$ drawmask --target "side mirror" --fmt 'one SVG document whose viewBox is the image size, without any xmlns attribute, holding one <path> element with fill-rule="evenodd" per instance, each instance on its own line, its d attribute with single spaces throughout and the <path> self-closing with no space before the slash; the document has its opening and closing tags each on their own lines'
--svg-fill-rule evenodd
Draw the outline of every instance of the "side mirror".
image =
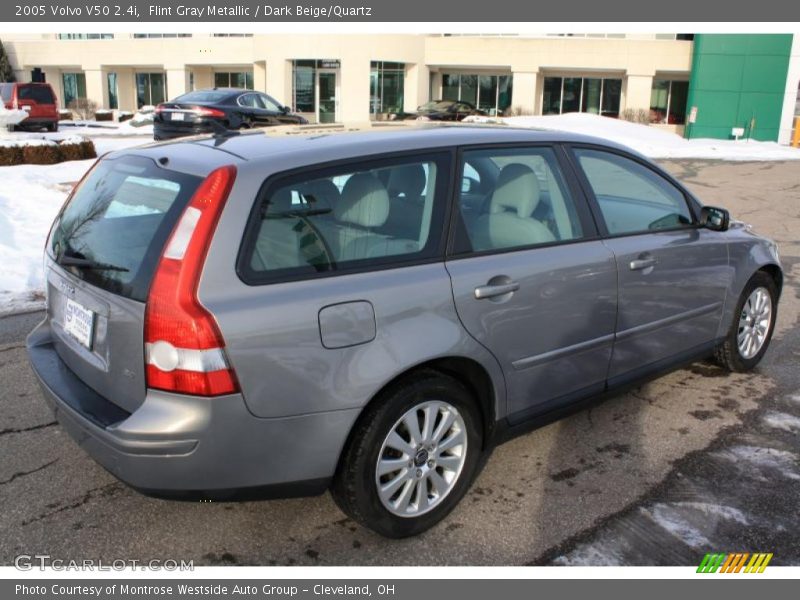
<svg viewBox="0 0 800 600">
<path fill-rule="evenodd" d="M 700 223 L 705 228 L 715 231 L 724 231 L 728 230 L 730 223 L 730 214 L 726 209 L 710 206 L 704 206 L 701 208 Z"/>
<path fill-rule="evenodd" d="M 291 111 L 290 107 L 286 106 L 287 105 L 282 105 L 281 108 L 281 112 L 284 114 L 289 114 Z"/>
</svg>

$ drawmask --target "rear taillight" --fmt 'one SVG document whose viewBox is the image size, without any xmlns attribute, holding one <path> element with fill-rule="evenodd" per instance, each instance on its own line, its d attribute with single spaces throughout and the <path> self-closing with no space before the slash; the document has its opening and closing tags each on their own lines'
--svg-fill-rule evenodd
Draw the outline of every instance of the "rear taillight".
<svg viewBox="0 0 800 600">
<path fill-rule="evenodd" d="M 221 118 L 226 116 L 224 111 L 208 107 L 197 106 L 192 109 L 198 116 L 214 117 Z"/>
<path fill-rule="evenodd" d="M 173 392 L 205 396 L 214 396 L 236 392 L 239 388 L 234 372 L 228 363 L 222 336 L 213 317 L 200 303 L 197 296 L 199 280 L 214 231 L 236 176 L 236 168 L 231 165 L 214 170 L 203 182 L 193 196 L 174 229 L 159 262 L 148 297 L 145 318 L 145 350 L 147 387 Z"/>
<path fill-rule="evenodd" d="M 160 114 L 163 112 L 166 107 L 162 104 L 158 104 L 154 110 L 155 114 Z"/>
</svg>

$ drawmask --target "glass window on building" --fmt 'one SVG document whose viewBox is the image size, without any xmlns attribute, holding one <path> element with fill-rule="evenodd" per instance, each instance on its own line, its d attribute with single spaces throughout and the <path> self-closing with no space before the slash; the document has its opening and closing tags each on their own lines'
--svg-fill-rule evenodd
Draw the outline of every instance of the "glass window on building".
<svg viewBox="0 0 800 600">
<path fill-rule="evenodd" d="M 512 75 L 453 74 L 442 73 L 442 87 L 441 100 L 468 102 L 491 115 L 502 115 L 510 108 L 512 93 Z"/>
<path fill-rule="evenodd" d="M 143 106 L 150 105 L 154 106 L 167 100 L 166 85 L 164 73 L 136 73 L 137 107 L 140 108 Z"/>
<path fill-rule="evenodd" d="M 118 103 L 118 96 L 117 73 L 113 72 L 109 72 L 107 75 L 108 97 L 108 108 L 113 110 L 119 108 Z"/>
<path fill-rule="evenodd" d="M 192 34 L 182 33 L 134 33 L 133 36 L 136 39 L 152 39 L 175 38 L 187 38 L 192 36 Z"/>
<path fill-rule="evenodd" d="M 84 73 L 63 73 L 62 77 L 63 89 L 63 97 L 64 107 L 68 109 L 72 102 L 79 98 L 86 98 L 86 79 Z"/>
<path fill-rule="evenodd" d="M 315 87 L 316 61 L 312 60 L 294 60 L 293 65 L 293 111 L 303 113 L 316 113 Z"/>
<path fill-rule="evenodd" d="M 253 71 L 241 71 L 239 72 L 215 72 L 214 77 L 214 87 L 226 87 L 250 89 L 254 89 L 253 82 Z"/>
<path fill-rule="evenodd" d="M 573 112 L 584 112 L 615 118 L 619 116 L 622 80 L 613 78 L 571 77 L 545 77 L 543 87 L 542 114 L 561 114 Z"/>
<path fill-rule="evenodd" d="M 58 40 L 86 40 L 109 39 L 114 39 L 114 33 L 99 33 L 87 34 L 69 33 L 67 34 L 58 34 Z"/>
<path fill-rule="evenodd" d="M 370 76 L 370 118 L 375 119 L 385 118 L 389 115 L 403 112 L 405 69 L 405 64 L 383 61 L 372 61 Z"/>
<path fill-rule="evenodd" d="M 656 123 L 681 125 L 685 124 L 688 93 L 688 82 L 659 79 L 654 79 L 651 91 L 650 112 L 650 123 Z"/>
</svg>

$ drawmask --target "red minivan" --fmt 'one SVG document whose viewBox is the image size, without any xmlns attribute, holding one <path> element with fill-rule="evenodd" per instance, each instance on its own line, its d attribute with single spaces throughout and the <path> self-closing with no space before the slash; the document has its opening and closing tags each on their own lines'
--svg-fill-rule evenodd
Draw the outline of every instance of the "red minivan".
<svg viewBox="0 0 800 600">
<path fill-rule="evenodd" d="M 29 116 L 16 127 L 37 128 L 46 127 L 48 131 L 58 131 L 59 113 L 56 96 L 49 83 L 15 83 L 0 83 L 0 96 L 7 109 L 21 109 L 28 112 Z"/>
</svg>

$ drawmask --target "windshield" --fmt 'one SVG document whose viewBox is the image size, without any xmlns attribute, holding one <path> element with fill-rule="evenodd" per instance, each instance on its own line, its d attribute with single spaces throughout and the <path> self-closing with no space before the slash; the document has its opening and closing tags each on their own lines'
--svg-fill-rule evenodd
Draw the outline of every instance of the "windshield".
<svg viewBox="0 0 800 600">
<path fill-rule="evenodd" d="M 53 104 L 55 101 L 50 87 L 43 85 L 19 85 L 17 93 L 18 99 L 23 100 L 31 100 L 41 104 Z"/>
<path fill-rule="evenodd" d="M 152 277 L 166 240 L 183 209 L 200 182 L 199 178 L 163 169 L 150 159 L 130 156 L 101 160 L 77 190 L 56 222 L 49 249 L 51 258 L 88 282 L 116 294 L 142 301 L 146 299 Z"/>
<path fill-rule="evenodd" d="M 443 111 L 447 110 L 451 107 L 453 103 L 449 101 L 432 101 L 423 105 L 418 109 L 421 111 Z"/>
</svg>

